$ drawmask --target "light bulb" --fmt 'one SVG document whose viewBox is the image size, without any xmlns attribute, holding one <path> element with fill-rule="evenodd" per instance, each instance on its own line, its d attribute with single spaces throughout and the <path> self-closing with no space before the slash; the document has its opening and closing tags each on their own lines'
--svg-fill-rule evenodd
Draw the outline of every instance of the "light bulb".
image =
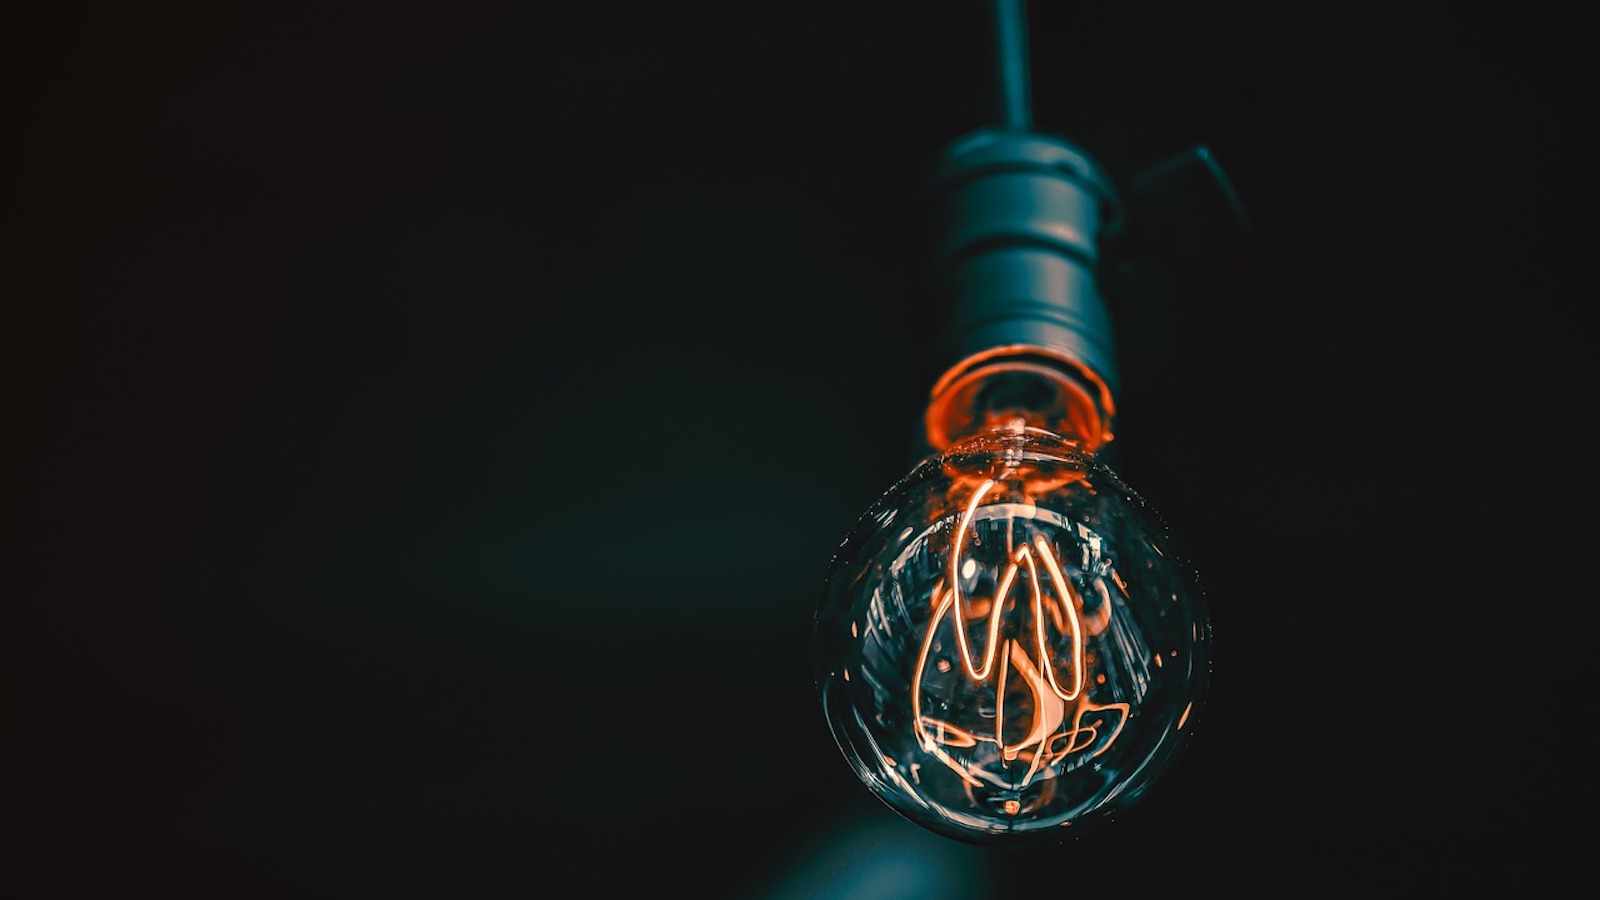
<svg viewBox="0 0 1600 900">
<path fill-rule="evenodd" d="M 1133 803 L 1168 768 L 1190 735 L 1210 672 L 1210 629 L 1197 576 L 1157 513 L 1079 440 L 1022 424 L 982 430 L 925 459 L 875 502 L 838 549 L 816 621 L 818 685 L 828 726 L 855 773 L 890 808 L 937 833 L 973 842 L 1077 835 Z"/>
<path fill-rule="evenodd" d="M 978 844 L 1067 839 L 1098 827 L 1138 800 L 1165 774 L 1192 737 L 1209 687 L 1212 638 L 1204 594 L 1194 567 L 1159 514 L 1110 467 L 1116 371 L 1109 320 L 1097 287 L 1099 238 L 1118 214 L 1108 183 L 1092 160 L 1065 141 L 1033 134 L 984 130 L 953 143 L 942 160 L 933 204 L 931 305 L 945 325 L 935 345 L 936 379 L 923 418 L 923 458 L 860 517 L 833 557 L 815 619 L 816 683 L 827 726 L 856 776 L 891 809 L 934 832 Z"/>
</svg>

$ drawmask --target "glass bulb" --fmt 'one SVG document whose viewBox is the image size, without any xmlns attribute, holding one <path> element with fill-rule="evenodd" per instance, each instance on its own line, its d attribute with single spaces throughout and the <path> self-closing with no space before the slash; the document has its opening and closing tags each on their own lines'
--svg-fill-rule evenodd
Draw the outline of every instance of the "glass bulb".
<svg viewBox="0 0 1600 900">
<path fill-rule="evenodd" d="M 1192 733 L 1209 680 L 1211 634 L 1199 579 L 1157 515 L 1085 443 L 1041 428 L 1012 424 L 985 428 L 926 458 L 874 503 L 843 542 L 833 560 L 816 620 L 817 683 L 826 723 L 859 778 L 893 810 L 937 833 L 974 843 L 1074 837 L 1133 803 L 1166 771 Z"/>
</svg>

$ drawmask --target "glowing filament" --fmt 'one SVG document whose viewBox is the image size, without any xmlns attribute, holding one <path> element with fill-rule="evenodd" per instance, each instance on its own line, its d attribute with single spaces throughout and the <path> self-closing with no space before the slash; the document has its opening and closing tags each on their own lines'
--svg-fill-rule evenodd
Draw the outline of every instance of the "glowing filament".
<svg viewBox="0 0 1600 900">
<path fill-rule="evenodd" d="M 1030 783 L 1041 770 L 1055 767 L 1072 755 L 1090 751 L 1097 756 L 1111 746 L 1126 720 L 1130 708 L 1125 702 L 1096 707 L 1085 696 L 1086 677 L 1085 632 L 1100 634 L 1109 624 L 1110 604 L 1101 587 L 1101 603 L 1088 623 L 1081 618 L 1082 599 L 1064 573 L 1054 548 L 1041 534 L 1011 551 L 991 597 L 964 597 L 960 584 L 977 570 L 977 561 L 962 555 L 974 517 L 996 481 L 984 480 L 966 504 L 953 539 L 947 586 L 934 589 L 934 612 L 924 635 L 916 667 L 918 681 L 911 694 L 918 744 L 976 788 L 984 779 L 1001 786 L 1020 786 L 1015 779 L 982 769 L 981 757 L 968 752 L 959 760 L 950 751 L 968 751 L 988 743 L 1003 765 L 1022 759 L 1028 764 L 1020 784 Z M 983 733 L 923 714 L 924 687 L 937 635 L 948 616 L 952 626 L 963 673 L 971 682 L 995 693 L 992 733 Z M 1010 597 L 1021 586 L 1031 615 L 1032 630 L 1024 639 L 1000 636 Z M 981 616 L 986 637 L 981 655 L 969 643 L 966 623 Z M 1064 663 L 1052 654 L 1046 623 L 1053 625 L 1067 654 Z M 1023 736 L 1013 743 L 1005 740 L 1007 721 L 1015 722 Z M 942 658 L 932 667 L 939 676 L 948 673 L 952 666 Z M 1029 700 L 1017 701 L 1011 684 L 1023 689 Z M 1004 806 L 1013 816 L 1021 806 L 1009 801 Z"/>
</svg>

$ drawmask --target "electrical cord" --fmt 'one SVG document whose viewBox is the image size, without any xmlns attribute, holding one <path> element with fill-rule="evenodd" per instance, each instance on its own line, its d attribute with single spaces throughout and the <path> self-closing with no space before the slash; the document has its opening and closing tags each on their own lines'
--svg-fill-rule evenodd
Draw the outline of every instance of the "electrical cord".
<svg viewBox="0 0 1600 900">
<path fill-rule="evenodd" d="M 999 107 L 1001 112 L 1001 125 L 1008 130 L 1027 131 L 1032 128 L 1029 61 L 1027 42 L 1026 13 L 1024 0 L 993 0 L 995 51 L 998 74 Z"/>
</svg>

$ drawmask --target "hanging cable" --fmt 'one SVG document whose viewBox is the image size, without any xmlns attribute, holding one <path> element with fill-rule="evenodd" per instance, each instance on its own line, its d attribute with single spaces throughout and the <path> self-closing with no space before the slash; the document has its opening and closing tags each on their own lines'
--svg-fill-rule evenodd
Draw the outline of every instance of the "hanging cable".
<svg viewBox="0 0 1600 900">
<path fill-rule="evenodd" d="M 1030 81 L 1025 5 L 1024 0 L 992 0 L 994 19 L 995 53 L 998 76 L 999 107 L 1001 112 L 1001 125 L 1008 130 L 1027 131 L 1032 128 Z"/>
</svg>

